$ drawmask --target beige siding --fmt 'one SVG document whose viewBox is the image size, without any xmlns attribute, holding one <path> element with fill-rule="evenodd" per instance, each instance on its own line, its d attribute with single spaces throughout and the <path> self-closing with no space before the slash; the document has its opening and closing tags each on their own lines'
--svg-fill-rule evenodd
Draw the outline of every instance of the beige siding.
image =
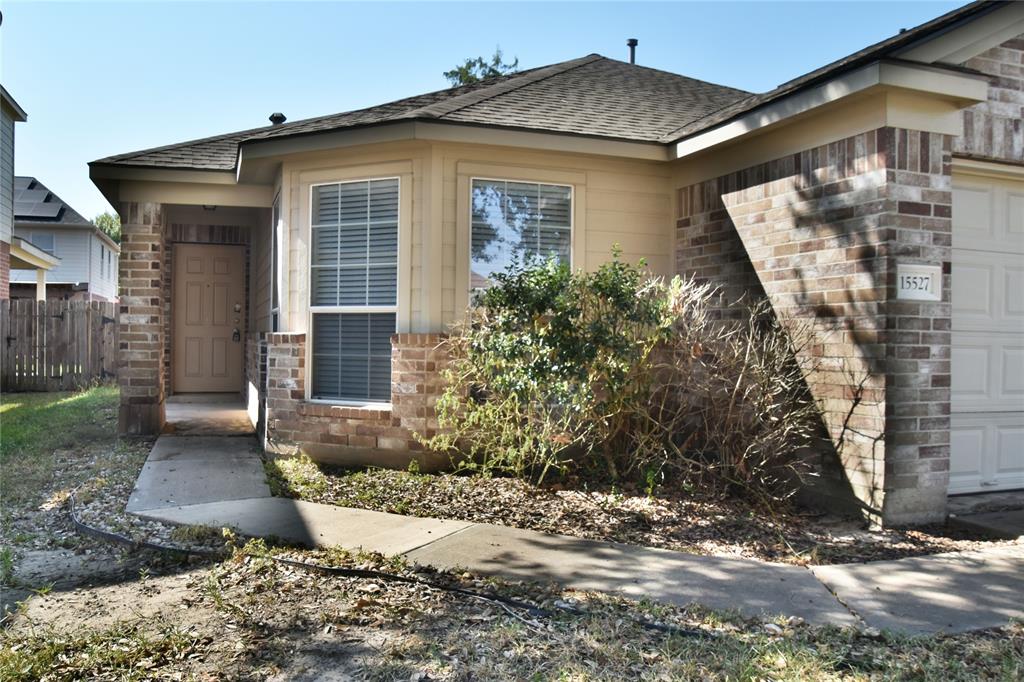
<svg viewBox="0 0 1024 682">
<path fill-rule="evenodd" d="M 574 192 L 573 266 L 592 270 L 610 258 L 613 245 L 618 244 L 629 261 L 645 259 L 655 274 L 670 276 L 672 249 L 670 171 L 664 164 L 576 154 L 520 150 L 490 146 L 416 141 L 297 155 L 283 165 L 285 231 L 287 330 L 305 331 L 308 319 L 308 246 L 310 186 L 317 183 L 389 176 L 400 176 L 403 212 L 400 230 L 400 260 L 399 331 L 425 332 L 442 331 L 455 320 L 468 301 L 469 243 L 469 182 L 474 176 L 572 184 Z"/>
</svg>

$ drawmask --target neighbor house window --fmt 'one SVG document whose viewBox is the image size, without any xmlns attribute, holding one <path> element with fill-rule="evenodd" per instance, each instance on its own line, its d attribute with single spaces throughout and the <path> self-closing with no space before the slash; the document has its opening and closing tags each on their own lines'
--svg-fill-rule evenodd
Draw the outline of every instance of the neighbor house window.
<svg viewBox="0 0 1024 682">
<path fill-rule="evenodd" d="M 472 183 L 471 211 L 471 256 L 470 285 L 473 289 L 487 286 L 493 273 L 504 271 L 513 261 L 521 264 L 532 259 L 553 257 L 567 265 L 570 261 L 572 200 L 572 188 L 568 186 L 496 180 L 474 179 Z"/>
<path fill-rule="evenodd" d="M 365 401 L 390 401 L 391 369 L 391 336 L 396 329 L 399 183 L 397 178 L 313 186 L 312 190 L 311 263 L 312 360 L 311 369 L 311 397 L 315 399 Z"/>
<path fill-rule="evenodd" d="M 53 233 L 44 233 L 38 232 L 32 234 L 30 241 L 33 245 L 42 250 L 51 254 L 55 254 L 55 239 Z"/>
</svg>

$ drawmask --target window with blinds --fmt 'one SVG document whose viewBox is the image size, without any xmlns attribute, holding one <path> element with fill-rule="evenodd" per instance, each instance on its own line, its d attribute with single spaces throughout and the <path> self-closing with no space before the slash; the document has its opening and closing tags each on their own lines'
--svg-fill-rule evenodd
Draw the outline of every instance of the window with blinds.
<svg viewBox="0 0 1024 682">
<path fill-rule="evenodd" d="M 473 179 L 472 184 L 471 211 L 471 261 L 470 284 L 472 289 L 488 286 L 491 275 L 504 270 L 514 262 L 523 263 L 532 259 L 553 257 L 564 263 L 570 263 L 572 200 L 572 188 L 568 186 L 495 180 Z"/>
<path fill-rule="evenodd" d="M 396 329 L 399 183 L 397 178 L 313 186 L 311 244 L 312 379 L 311 396 L 315 399 L 388 401 L 390 397 L 391 336 Z"/>
</svg>

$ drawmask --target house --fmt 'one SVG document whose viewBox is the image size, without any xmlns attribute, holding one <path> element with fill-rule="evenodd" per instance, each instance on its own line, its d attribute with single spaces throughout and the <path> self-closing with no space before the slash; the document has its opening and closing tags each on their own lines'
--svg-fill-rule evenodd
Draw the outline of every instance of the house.
<svg viewBox="0 0 1024 682">
<path fill-rule="evenodd" d="M 49 272 L 46 298 L 59 300 L 112 301 L 117 298 L 117 278 L 120 247 L 110 237 L 75 210 L 34 177 L 17 176 L 14 180 L 14 236 L 32 244 L 39 249 L 60 259 L 60 263 Z M 34 273 L 12 267 L 10 278 L 10 298 L 26 298 L 34 295 Z"/>
<path fill-rule="evenodd" d="M 579 268 L 595 268 L 620 244 L 626 259 L 646 258 L 655 274 L 692 276 L 719 283 L 730 292 L 766 294 L 780 315 L 814 324 L 818 368 L 806 376 L 834 442 L 836 463 L 822 479 L 850 495 L 870 519 L 891 525 L 942 520 L 948 494 L 1024 487 L 1024 129 L 1024 4 L 978 1 L 908 30 L 766 92 L 756 94 L 595 55 L 364 109 L 291 123 L 275 113 L 273 125 L 104 158 L 90 164 L 90 176 L 123 217 L 121 428 L 126 433 L 156 433 L 163 427 L 165 398 L 177 392 L 245 392 L 267 448 L 325 458 L 399 465 L 420 454 L 412 434 L 436 428 L 431 405 L 440 388 L 436 343 L 468 303 L 470 287 L 514 250 L 554 254 Z"/>
<path fill-rule="evenodd" d="M 15 123 L 27 121 L 27 115 L 4 87 L 0 85 L 0 300 L 10 299 L 10 271 L 12 267 L 32 271 L 33 292 L 38 300 L 45 299 L 46 273 L 59 263 L 59 258 L 36 247 L 13 233 L 14 217 L 14 153 Z"/>
</svg>

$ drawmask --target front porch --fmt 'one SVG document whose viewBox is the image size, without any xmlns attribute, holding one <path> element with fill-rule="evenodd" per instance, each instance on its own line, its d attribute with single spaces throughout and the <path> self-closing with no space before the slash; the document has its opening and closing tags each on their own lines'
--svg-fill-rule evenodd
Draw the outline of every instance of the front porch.
<svg viewBox="0 0 1024 682">
<path fill-rule="evenodd" d="M 430 435 L 436 427 L 432 405 L 441 388 L 439 334 L 396 333 L 391 336 L 390 400 L 362 405 L 314 400 L 308 391 L 306 330 L 277 331 L 289 323 L 281 314 L 280 294 L 275 295 L 281 271 L 303 272 L 304 265 L 286 266 L 276 260 L 273 208 L 123 202 L 122 206 L 121 315 L 120 432 L 143 435 L 213 428 L 226 417 L 234 429 L 255 430 L 262 447 L 279 454 L 306 454 L 318 460 L 344 464 L 370 464 L 403 468 L 414 458 L 423 468 L 436 469 L 448 459 L 428 456 L 417 442 L 417 434 Z M 218 268 L 230 272 L 230 249 L 236 249 L 243 264 L 236 275 L 206 275 Z M 216 419 L 226 402 L 237 404 Z M 307 318 L 293 313 L 291 320 Z"/>
</svg>

